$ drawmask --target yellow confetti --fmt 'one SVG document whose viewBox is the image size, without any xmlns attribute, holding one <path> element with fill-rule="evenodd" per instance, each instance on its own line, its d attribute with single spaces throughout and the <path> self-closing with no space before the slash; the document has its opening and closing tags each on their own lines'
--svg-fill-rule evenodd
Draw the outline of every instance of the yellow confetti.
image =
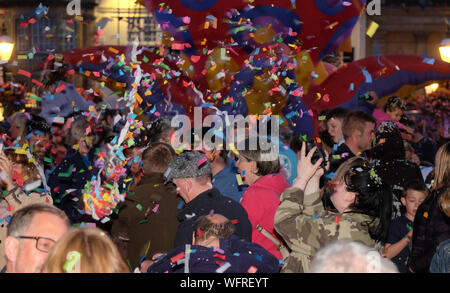
<svg viewBox="0 0 450 293">
<path fill-rule="evenodd" d="M 236 177 L 238 185 L 243 185 L 243 183 L 242 178 L 240 174 L 236 174 Z"/>
<path fill-rule="evenodd" d="M 373 21 L 372 20 L 366 32 L 366 33 L 371 39 L 373 36 L 376 32 L 379 27 L 379 24 Z"/>
</svg>

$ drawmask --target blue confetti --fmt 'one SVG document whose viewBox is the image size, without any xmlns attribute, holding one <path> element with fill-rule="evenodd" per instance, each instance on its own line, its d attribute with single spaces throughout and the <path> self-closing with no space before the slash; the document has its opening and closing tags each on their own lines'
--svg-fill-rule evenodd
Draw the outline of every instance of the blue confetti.
<svg viewBox="0 0 450 293">
<path fill-rule="evenodd" d="M 364 74 L 366 81 L 366 83 L 372 83 L 372 77 L 368 71 L 364 69 L 362 69 L 362 73 Z"/>
</svg>

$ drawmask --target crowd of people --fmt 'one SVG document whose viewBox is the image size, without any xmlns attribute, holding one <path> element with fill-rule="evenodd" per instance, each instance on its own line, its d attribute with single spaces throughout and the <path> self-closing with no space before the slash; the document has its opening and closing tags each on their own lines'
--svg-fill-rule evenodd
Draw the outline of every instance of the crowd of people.
<svg viewBox="0 0 450 293">
<path fill-rule="evenodd" d="M 20 111 L 12 113 L 1 122 L 0 169 L 1 198 L 0 203 L 0 268 L 7 273 L 53 273 L 76 272 L 88 273 L 173 272 L 195 273 L 364 272 L 400 272 L 404 273 L 449 272 L 448 255 L 450 240 L 450 144 L 444 136 L 437 141 L 423 132 L 416 116 L 409 115 L 405 102 L 395 96 L 383 103 L 371 92 L 373 98 L 369 102 L 376 108 L 372 114 L 361 111 L 336 108 L 321 113 L 327 118 L 319 121 L 318 136 L 313 139 L 283 131 L 282 146 L 272 141 L 273 147 L 296 154 L 290 163 L 295 169 L 288 172 L 278 157 L 267 160 L 267 149 L 258 144 L 254 150 L 249 148 L 251 136 L 259 136 L 258 130 L 248 133 L 243 148 L 230 151 L 204 143 L 199 151 L 188 145 L 181 151 L 172 147 L 171 138 L 176 130 L 171 124 L 171 117 L 161 117 L 155 121 L 143 123 L 140 131 L 133 134 L 133 143 L 122 142 L 121 149 L 122 165 L 126 171 L 119 180 L 119 189 L 127 195 L 109 217 L 98 219 L 86 211 L 86 186 L 99 171 L 98 159 L 117 139 L 126 121 L 126 114 L 119 109 L 92 108 L 90 112 L 73 110 L 68 116 L 54 115 L 52 122 L 36 113 Z M 204 135 L 212 129 L 202 128 Z"/>
</svg>

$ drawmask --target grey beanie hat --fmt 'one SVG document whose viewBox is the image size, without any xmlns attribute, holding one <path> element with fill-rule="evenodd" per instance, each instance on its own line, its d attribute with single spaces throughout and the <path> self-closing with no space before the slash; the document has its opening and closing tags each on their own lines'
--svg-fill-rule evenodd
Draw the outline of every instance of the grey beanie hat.
<svg viewBox="0 0 450 293">
<path fill-rule="evenodd" d="M 171 181 L 175 178 L 194 178 L 212 174 L 211 166 L 209 161 L 207 157 L 203 154 L 196 152 L 188 151 L 182 153 L 177 156 L 172 160 L 164 174 L 165 181 L 166 183 Z"/>
</svg>

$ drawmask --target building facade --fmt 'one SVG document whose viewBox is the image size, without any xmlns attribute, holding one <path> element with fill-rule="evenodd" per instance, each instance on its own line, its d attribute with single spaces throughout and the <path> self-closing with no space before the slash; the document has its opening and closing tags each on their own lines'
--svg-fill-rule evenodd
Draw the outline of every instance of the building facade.
<svg viewBox="0 0 450 293">
<path fill-rule="evenodd" d="M 366 56 L 397 54 L 410 54 L 433 58 L 440 59 L 439 49 L 438 48 L 441 42 L 446 36 L 447 28 L 445 20 L 450 18 L 450 1 L 446 0 L 428 1 L 410 1 L 391 0 L 382 2 L 381 15 L 366 16 L 366 25 L 373 21 L 379 24 L 379 28 L 372 38 L 366 37 Z"/>
<path fill-rule="evenodd" d="M 95 23 L 94 8 L 96 5 L 96 0 L 81 0 L 81 15 L 69 15 L 66 10 L 69 0 L 44 0 L 40 1 L 26 0 L 2 0 L 0 3 L 0 27 L 5 26 L 7 34 L 14 40 L 15 44 L 13 55 L 10 62 L 6 67 L 10 74 L 15 72 L 17 67 L 25 70 L 30 71 L 46 57 L 49 53 L 56 54 L 75 48 L 87 47 L 92 45 L 95 37 Z"/>
</svg>

